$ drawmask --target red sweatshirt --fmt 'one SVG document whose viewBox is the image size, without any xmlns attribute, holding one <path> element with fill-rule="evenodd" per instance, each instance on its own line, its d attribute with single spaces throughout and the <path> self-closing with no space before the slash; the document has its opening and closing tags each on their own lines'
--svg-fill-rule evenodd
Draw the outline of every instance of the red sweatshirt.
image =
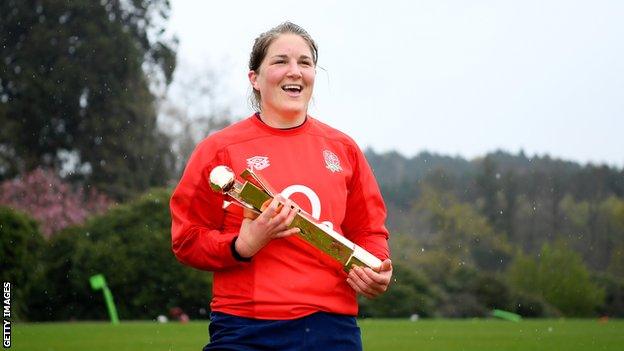
<svg viewBox="0 0 624 351">
<path fill-rule="evenodd" d="M 273 240 L 253 257 L 250 262 L 239 261 L 232 255 L 231 242 L 238 233 L 242 219 L 242 210 L 237 206 L 231 205 L 223 209 L 224 196 L 212 191 L 209 185 L 209 173 L 217 165 L 227 165 L 238 175 L 246 168 L 250 168 L 264 177 L 276 191 L 291 199 L 303 209 L 382 260 L 388 258 L 388 232 L 385 227 L 386 209 L 372 172 L 362 153 L 352 139 L 340 132 L 310 117 L 299 127 L 283 130 L 269 127 L 254 115 L 206 138 L 197 146 L 171 199 L 172 229 L 172 248 L 178 260 L 192 267 L 214 272 L 212 310 L 239 316 L 260 319 L 294 319 L 319 311 L 357 316 L 356 292 L 346 283 L 346 275 L 341 267 L 317 249 L 307 245 L 295 236 Z"/>
</svg>

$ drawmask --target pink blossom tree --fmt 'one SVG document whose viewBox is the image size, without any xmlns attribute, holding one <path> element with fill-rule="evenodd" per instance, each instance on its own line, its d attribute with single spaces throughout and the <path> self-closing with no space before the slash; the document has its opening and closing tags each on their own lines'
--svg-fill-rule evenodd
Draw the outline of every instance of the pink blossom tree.
<svg viewBox="0 0 624 351">
<path fill-rule="evenodd" d="M 29 173 L 11 180 L 7 180 L 0 184 L 0 203 L 28 213 L 39 222 L 43 234 L 47 237 L 71 225 L 82 224 L 89 216 L 105 212 L 112 203 L 110 199 L 92 188 L 86 192 L 82 187 L 75 186 L 63 180 L 52 170 L 38 168 Z"/>
</svg>

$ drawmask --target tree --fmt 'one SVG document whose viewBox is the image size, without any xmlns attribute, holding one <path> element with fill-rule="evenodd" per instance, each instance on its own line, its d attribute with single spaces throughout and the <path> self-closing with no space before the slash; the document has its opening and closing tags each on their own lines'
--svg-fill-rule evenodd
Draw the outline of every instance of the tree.
<svg viewBox="0 0 624 351">
<path fill-rule="evenodd" d="M 28 213 L 39 222 L 43 234 L 47 237 L 71 225 L 82 224 L 89 216 L 102 213 L 107 210 L 111 203 L 107 197 L 93 189 L 85 193 L 83 188 L 65 182 L 54 172 L 38 168 L 24 176 L 11 180 L 7 180 L 0 184 L 0 203 Z"/>
<path fill-rule="evenodd" d="M 523 255 L 519 254 L 510 267 L 508 273 L 511 285 L 519 291 L 541 295 L 546 301 L 554 306 L 567 316 L 588 316 L 592 314 L 596 307 L 600 305 L 604 298 L 604 291 L 591 281 L 589 273 L 578 254 L 571 250 L 561 241 L 552 246 L 548 244 L 543 245 L 538 262 Z"/>
<path fill-rule="evenodd" d="M 171 149 L 175 157 L 174 175 L 179 176 L 183 171 L 187 161 L 195 147 L 201 140 L 212 133 L 229 125 L 234 121 L 228 102 L 223 100 L 223 85 L 216 71 L 210 68 L 202 69 L 176 69 L 175 76 L 175 83 L 170 86 L 166 98 L 161 100 L 160 108 L 162 125 L 167 127 L 162 130 L 171 139 Z"/>
<path fill-rule="evenodd" d="M 94 2 L 86 0 L 68 2 L 51 0 L 25 2 L 9 0 L 0 4 L 0 92 L 0 178 L 5 179 L 41 166 L 55 168 L 96 186 L 116 198 L 125 198 L 134 193 L 167 181 L 172 161 L 167 138 L 157 130 L 154 96 L 149 87 L 165 87 L 170 81 L 175 65 L 174 43 L 165 37 L 164 29 L 169 9 L 168 1 L 111 0 Z"/>
<path fill-rule="evenodd" d="M 430 237 L 428 241 L 431 248 L 442 250 L 448 258 L 457 262 L 459 266 L 468 265 L 490 270 L 504 269 L 511 254 L 511 248 L 503 235 L 495 232 L 484 216 L 480 215 L 471 204 L 459 202 L 452 194 L 442 193 L 423 185 L 422 196 L 414 205 L 412 212 L 414 216 L 424 218 L 429 224 Z"/>
</svg>

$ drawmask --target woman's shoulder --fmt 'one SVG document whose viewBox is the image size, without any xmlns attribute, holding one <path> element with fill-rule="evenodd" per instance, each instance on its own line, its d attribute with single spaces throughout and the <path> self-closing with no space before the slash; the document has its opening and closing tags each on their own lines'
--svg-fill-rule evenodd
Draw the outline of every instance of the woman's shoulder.
<svg viewBox="0 0 624 351">
<path fill-rule="evenodd" d="M 220 148 L 236 142 L 249 136 L 254 134 L 254 127 L 250 119 L 254 116 L 252 116 L 233 123 L 219 130 L 212 132 L 207 136 L 198 144 L 198 148 L 200 147 L 204 148 L 208 147 L 213 148 Z"/>
<path fill-rule="evenodd" d="M 353 138 L 352 138 L 344 132 L 316 119 L 311 117 L 314 123 L 312 128 L 310 132 L 324 137 L 328 139 L 343 143 L 349 145 L 357 147 L 357 144 Z"/>
</svg>

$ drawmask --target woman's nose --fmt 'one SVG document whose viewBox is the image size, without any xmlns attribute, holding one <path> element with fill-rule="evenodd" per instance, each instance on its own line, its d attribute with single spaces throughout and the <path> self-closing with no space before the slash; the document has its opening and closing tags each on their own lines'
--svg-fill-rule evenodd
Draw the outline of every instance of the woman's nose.
<svg viewBox="0 0 624 351">
<path fill-rule="evenodd" d="M 289 69 L 287 75 L 288 77 L 293 78 L 299 78 L 302 76 L 301 69 L 297 63 L 298 62 L 294 62 L 290 64 L 289 65 Z"/>
</svg>

